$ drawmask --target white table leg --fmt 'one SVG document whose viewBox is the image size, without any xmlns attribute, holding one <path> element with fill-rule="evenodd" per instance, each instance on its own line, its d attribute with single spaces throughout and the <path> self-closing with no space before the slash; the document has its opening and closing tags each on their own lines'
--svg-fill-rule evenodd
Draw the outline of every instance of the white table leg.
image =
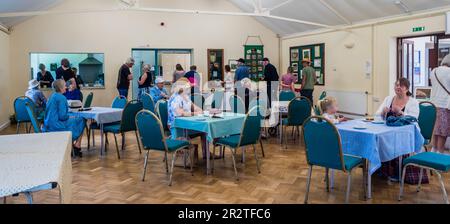
<svg viewBox="0 0 450 224">
<path fill-rule="evenodd" d="M 100 123 L 100 127 L 101 141 L 100 154 L 102 157 L 105 149 L 104 136 L 103 124 L 101 123 Z"/>
</svg>

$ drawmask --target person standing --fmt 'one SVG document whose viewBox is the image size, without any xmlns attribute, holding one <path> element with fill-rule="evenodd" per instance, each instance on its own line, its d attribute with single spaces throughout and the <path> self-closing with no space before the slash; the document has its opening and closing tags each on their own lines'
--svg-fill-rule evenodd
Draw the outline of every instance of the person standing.
<svg viewBox="0 0 450 224">
<path fill-rule="evenodd" d="M 443 60 L 440 67 L 436 68 L 431 74 L 432 92 L 431 100 L 433 104 L 437 107 L 437 118 L 435 127 L 434 131 L 433 142 L 433 152 L 443 153 L 445 150 L 445 144 L 447 139 L 450 135 L 450 55 L 446 55 Z"/>
<path fill-rule="evenodd" d="M 220 67 L 220 64 L 216 62 L 211 65 L 211 69 L 210 80 L 223 80 L 222 73 L 222 71 Z"/>
<path fill-rule="evenodd" d="M 61 65 L 56 71 L 56 79 L 64 79 L 65 83 L 66 82 L 70 80 L 75 77 L 70 67 L 70 61 L 66 58 L 65 58 L 61 60 Z"/>
<path fill-rule="evenodd" d="M 309 102 L 314 102 L 313 99 L 313 95 L 314 89 L 316 82 L 315 72 L 314 68 L 311 67 L 311 61 L 309 60 L 303 60 L 302 62 L 303 66 L 301 83 L 301 87 L 300 91 L 301 95 L 309 99 L 311 101 Z"/>
<path fill-rule="evenodd" d="M 267 85 L 268 102 L 268 106 L 271 107 L 271 103 L 273 99 L 272 96 L 276 96 L 276 92 L 278 89 L 279 76 L 276 67 L 271 64 L 269 59 L 264 57 L 263 61 L 264 71 L 264 81 L 266 81 Z M 272 90 L 272 83 L 274 87 Z"/>
<path fill-rule="evenodd" d="M 41 83 L 40 84 L 41 88 L 51 88 L 52 82 L 53 84 L 54 79 L 52 75 L 49 71 L 46 70 L 46 66 L 44 64 L 40 64 L 39 66 L 39 70 L 40 70 L 37 74 L 37 81 Z"/>
<path fill-rule="evenodd" d="M 141 99 L 142 95 L 151 93 L 150 92 L 150 88 L 152 83 L 152 75 L 150 71 L 151 69 L 149 65 L 144 65 L 142 73 L 138 81 L 138 89 L 139 87 L 138 99 Z"/>
<path fill-rule="evenodd" d="M 293 73 L 293 67 L 288 67 L 287 73 L 282 76 L 281 80 L 281 84 L 280 84 L 282 91 L 290 91 L 295 92 L 293 84 L 294 84 L 295 80 Z"/>
<path fill-rule="evenodd" d="M 184 70 L 181 64 L 177 64 L 176 67 L 176 69 L 173 74 L 173 78 L 172 82 L 174 83 L 184 76 L 186 72 Z"/>
<path fill-rule="evenodd" d="M 237 60 L 237 69 L 235 73 L 235 81 L 240 81 L 245 78 L 249 78 L 249 67 L 246 66 L 246 61 L 242 58 L 241 58 Z"/>
<path fill-rule="evenodd" d="M 134 65 L 135 61 L 133 58 L 128 58 L 126 62 L 120 67 L 118 75 L 117 88 L 120 96 L 122 96 L 126 98 L 128 98 L 128 94 L 130 85 L 130 80 L 134 79 L 133 78 L 133 75 L 131 71 L 131 69 Z"/>
<path fill-rule="evenodd" d="M 75 77 L 75 80 L 77 89 L 82 90 L 80 89 L 84 86 L 84 82 L 81 77 L 78 73 L 78 69 L 74 67 L 73 66 L 72 71 Z"/>
<path fill-rule="evenodd" d="M 184 77 L 188 79 L 190 83 L 192 88 L 191 89 L 191 94 L 198 93 L 200 92 L 200 76 L 198 72 L 197 71 L 197 66 L 193 65 L 190 67 L 190 71 L 185 74 Z"/>
</svg>

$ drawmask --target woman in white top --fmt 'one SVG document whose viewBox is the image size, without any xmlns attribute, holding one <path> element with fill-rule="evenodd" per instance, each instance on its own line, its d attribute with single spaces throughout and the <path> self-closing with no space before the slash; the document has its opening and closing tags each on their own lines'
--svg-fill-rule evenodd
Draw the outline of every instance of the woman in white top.
<svg viewBox="0 0 450 224">
<path fill-rule="evenodd" d="M 410 87 L 410 83 L 408 79 L 404 78 L 400 78 L 395 84 L 395 95 L 386 97 L 382 104 L 376 113 L 376 115 L 385 118 L 392 116 L 410 116 L 418 118 L 420 113 L 418 101 L 412 97 L 412 93 L 409 91 Z"/>
<path fill-rule="evenodd" d="M 444 58 L 440 67 L 436 68 L 431 74 L 432 91 L 431 100 L 433 104 L 437 107 L 437 118 L 434 132 L 433 141 L 433 150 L 442 153 L 445 149 L 445 143 L 447 139 L 450 135 L 450 92 L 450 55 L 444 56 Z"/>
</svg>

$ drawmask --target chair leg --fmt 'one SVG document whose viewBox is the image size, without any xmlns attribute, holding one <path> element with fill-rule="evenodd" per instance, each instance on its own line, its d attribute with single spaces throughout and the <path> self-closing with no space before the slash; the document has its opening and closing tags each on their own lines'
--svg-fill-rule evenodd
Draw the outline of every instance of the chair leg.
<svg viewBox="0 0 450 224">
<path fill-rule="evenodd" d="M 235 158 L 236 156 L 236 151 L 238 150 L 230 148 L 231 152 L 232 150 L 231 156 L 232 154 L 233 166 L 234 168 L 236 181 L 239 181 L 239 179 L 237 171 Z"/>
<path fill-rule="evenodd" d="M 147 150 L 147 152 L 145 158 L 144 164 L 144 168 L 142 176 L 142 181 L 144 182 L 145 180 L 146 172 L 148 164 L 148 159 L 150 150 Z"/>
<path fill-rule="evenodd" d="M 256 160 L 257 170 L 258 174 L 262 173 L 261 172 L 260 169 L 260 165 L 259 160 L 257 154 L 256 147 L 255 145 L 251 145 L 253 146 L 255 159 Z"/>
<path fill-rule="evenodd" d="M 422 168 L 420 168 L 419 179 L 417 190 L 417 192 L 420 192 L 421 190 L 421 186 L 422 182 L 423 174 L 424 169 Z"/>
<path fill-rule="evenodd" d="M 33 204 L 33 197 L 31 192 L 26 192 L 24 193 L 27 200 L 28 204 L 31 204 L 29 205 Z"/>
<path fill-rule="evenodd" d="M 447 193 L 445 187 L 444 183 L 442 179 L 441 173 L 437 171 L 435 171 L 436 175 L 438 176 L 441 187 L 443 194 L 444 200 L 446 204 L 450 204 L 449 201 Z"/>
<path fill-rule="evenodd" d="M 121 150 L 124 151 L 125 149 L 125 133 L 121 133 L 122 141 Z"/>
<path fill-rule="evenodd" d="M 212 155 L 213 158 L 211 162 L 211 173 L 214 173 L 214 166 L 215 160 L 216 146 L 217 145 L 213 144 L 213 155 L 212 153 L 213 157 Z"/>
<path fill-rule="evenodd" d="M 260 137 L 259 141 L 261 149 L 263 159 L 264 157 L 265 159 L 265 154 L 263 145 L 262 140 Z"/>
<path fill-rule="evenodd" d="M 188 145 L 187 151 L 189 151 L 190 159 L 190 165 L 191 175 L 194 176 L 193 168 L 194 158 L 195 148 L 193 147 L 189 147 Z"/>
<path fill-rule="evenodd" d="M 87 142 L 88 144 L 87 149 L 90 150 L 90 131 L 87 124 L 85 126 L 87 138 Z"/>
<path fill-rule="evenodd" d="M 329 168 L 326 168 L 325 175 L 326 190 L 328 192 L 330 192 L 329 177 Z"/>
<path fill-rule="evenodd" d="M 20 122 L 17 122 L 16 129 L 16 134 L 19 134 Z"/>
<path fill-rule="evenodd" d="M 406 173 L 406 169 L 408 166 L 409 165 L 405 165 L 403 169 L 401 182 L 400 185 L 400 189 L 398 201 L 401 201 L 402 199 L 404 188 L 404 184 Z"/>
<path fill-rule="evenodd" d="M 306 192 L 305 197 L 304 204 L 308 204 L 308 200 L 310 188 L 311 180 L 313 166 L 311 165 L 310 164 L 308 172 L 308 176 L 306 188 Z"/>
<path fill-rule="evenodd" d="M 116 146 L 117 156 L 120 161 L 120 155 L 117 139 L 116 134 L 114 134 L 115 146 Z"/>
<path fill-rule="evenodd" d="M 135 131 L 136 139 L 138 145 L 139 153 L 142 154 L 142 151 L 139 138 L 138 133 L 139 132 Z"/>
<path fill-rule="evenodd" d="M 172 152 L 172 161 L 170 170 L 169 175 L 169 182 L 168 186 L 172 186 L 172 179 L 174 167 L 174 165 L 177 154 L 175 151 L 173 154 Z"/>
<path fill-rule="evenodd" d="M 165 153 L 165 157 L 164 161 L 166 166 L 166 173 L 169 173 L 168 159 L 168 155 L 166 151 Z"/>
<path fill-rule="evenodd" d="M 347 204 L 349 203 L 349 199 L 351 187 L 351 183 L 352 179 L 351 171 L 349 171 L 348 176 L 347 184 L 347 188 L 345 202 Z"/>
<path fill-rule="evenodd" d="M 91 134 L 90 134 L 92 137 L 92 142 L 94 148 L 95 146 L 95 130 L 91 129 Z"/>
<path fill-rule="evenodd" d="M 225 153 L 226 149 L 225 151 L 225 146 L 223 146 L 221 147 L 222 153 L 222 159 L 225 160 Z"/>
</svg>

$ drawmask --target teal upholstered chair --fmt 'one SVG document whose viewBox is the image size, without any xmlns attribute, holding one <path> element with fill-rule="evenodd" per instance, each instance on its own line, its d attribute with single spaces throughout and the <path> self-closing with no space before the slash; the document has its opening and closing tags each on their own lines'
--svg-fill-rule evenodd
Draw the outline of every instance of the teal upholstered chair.
<svg viewBox="0 0 450 224">
<path fill-rule="evenodd" d="M 320 96 L 319 99 L 320 100 L 322 100 L 326 98 L 327 96 L 327 92 L 325 91 L 323 91 Z"/>
<path fill-rule="evenodd" d="M 294 92 L 290 91 L 282 91 L 280 92 L 279 101 L 290 101 L 294 99 L 296 97 Z"/>
<path fill-rule="evenodd" d="M 266 138 L 268 135 L 267 128 L 265 124 L 266 123 L 266 119 L 265 118 L 270 115 L 268 109 L 267 102 L 268 101 L 257 98 L 256 98 L 249 103 L 249 110 L 256 107 L 257 109 L 257 113 L 262 119 L 261 124 L 264 131 Z M 262 153 L 263 158 L 265 158 L 265 153 L 262 141 L 262 138 L 261 135 L 259 141 Z"/>
<path fill-rule="evenodd" d="M 140 99 L 143 105 L 143 109 L 148 110 L 154 113 L 155 111 L 155 104 L 152 98 L 148 93 L 144 93 L 141 97 L 141 99 Z"/>
<path fill-rule="evenodd" d="M 30 120 L 31 123 L 34 131 L 34 133 L 41 133 L 40 123 L 37 118 L 35 114 L 35 111 L 32 105 L 33 104 L 26 103 L 26 109 L 29 116 Z"/>
<path fill-rule="evenodd" d="M 92 104 L 93 98 L 93 92 L 90 92 L 86 98 L 84 104 L 84 106 L 82 107 L 86 108 L 90 108 Z"/>
<path fill-rule="evenodd" d="M 136 129 L 135 117 L 138 112 L 143 109 L 142 102 L 136 101 L 138 100 L 133 100 L 126 104 L 126 105 L 122 113 L 122 118 L 119 124 L 111 124 L 104 126 L 104 131 L 106 134 L 111 133 L 113 133 L 115 141 L 116 148 L 118 159 L 120 159 L 120 154 L 118 146 L 116 134 L 121 134 L 122 136 L 122 150 L 124 150 L 125 140 L 125 133 L 133 131 L 135 132 L 136 138 L 138 140 L 137 128 Z M 139 150 L 140 154 L 141 153 L 141 149 L 139 141 L 137 141 Z"/>
<path fill-rule="evenodd" d="M 36 111 L 36 106 L 34 102 L 29 98 L 25 96 L 22 96 L 15 99 L 14 104 L 15 117 L 17 124 L 16 128 L 16 132 L 18 135 L 20 127 L 20 124 L 24 123 L 25 125 L 26 132 L 29 133 L 30 131 L 31 125 L 29 129 L 28 125 L 31 121 L 28 113 L 26 107 L 27 102 L 33 109 L 33 111 Z M 44 119 L 44 113 L 37 115 L 37 120 L 39 121 L 43 121 Z"/>
<path fill-rule="evenodd" d="M 204 98 L 202 94 L 199 93 L 195 93 L 191 95 L 191 101 L 197 106 L 202 109 L 204 109 L 205 98 Z"/>
<path fill-rule="evenodd" d="M 303 126 L 304 121 L 311 116 L 312 108 L 312 104 L 309 99 L 308 99 L 304 97 L 297 97 L 291 101 L 288 106 L 288 117 L 282 120 L 284 139 L 284 141 L 287 148 L 287 139 L 286 128 L 289 127 L 293 127 L 293 132 L 294 134 L 294 129 L 297 133 L 296 136 L 299 135 L 300 130 L 299 129 L 300 126 Z"/>
<path fill-rule="evenodd" d="M 449 204 L 449 201 L 444 184 L 441 173 L 450 171 L 450 155 L 441 154 L 430 152 L 423 152 L 425 153 L 420 153 L 410 157 L 404 160 L 403 164 L 404 166 L 402 175 L 402 179 L 400 187 L 399 201 L 402 200 L 404 186 L 404 182 L 406 173 L 406 167 L 411 166 L 420 167 L 419 182 L 417 190 L 419 193 L 421 186 L 422 178 L 424 169 L 432 171 L 438 176 L 443 194 L 444 200 L 446 204 Z"/>
<path fill-rule="evenodd" d="M 224 93 L 223 91 L 215 91 L 213 94 L 213 98 L 211 106 L 211 108 L 219 109 L 223 109 L 223 105 Z"/>
<path fill-rule="evenodd" d="M 111 107 L 114 108 L 118 109 L 122 109 L 126 106 L 127 102 L 127 98 L 126 98 L 123 96 L 117 96 L 113 101 Z"/>
<path fill-rule="evenodd" d="M 231 108 L 231 112 L 234 113 L 245 114 L 245 105 L 242 99 L 237 95 L 234 95 L 229 98 L 229 103 Z"/>
<path fill-rule="evenodd" d="M 170 133 L 170 131 L 168 127 L 168 101 L 166 100 L 161 100 L 157 102 L 156 107 L 156 113 L 158 117 L 162 123 L 163 127 L 163 130 Z"/>
<path fill-rule="evenodd" d="M 145 157 L 144 168 L 142 176 L 142 181 L 145 181 L 145 178 L 148 161 L 149 154 L 150 150 L 164 152 L 166 158 L 168 158 L 168 154 L 172 154 L 172 160 L 171 165 L 169 170 L 168 159 L 165 159 L 166 171 L 169 175 L 169 181 L 168 185 L 171 186 L 172 184 L 172 176 L 174 167 L 174 163 L 176 159 L 177 153 L 180 150 L 189 150 L 189 142 L 180 140 L 167 139 L 164 133 L 163 126 L 161 121 L 153 112 L 146 110 L 141 110 L 136 116 L 135 120 L 136 124 L 139 134 L 139 139 L 143 146 L 144 150 L 148 150 Z M 190 164 L 191 166 L 191 174 L 193 170 L 193 153 L 189 152 L 191 160 Z"/>
<path fill-rule="evenodd" d="M 433 133 L 437 117 L 437 109 L 435 105 L 433 103 L 429 102 L 421 102 L 419 105 L 420 109 L 420 113 L 419 115 L 418 122 L 421 132 L 421 133 L 425 140 L 424 146 L 426 151 L 428 151 L 427 145 L 429 145 L 433 136 Z"/>
<path fill-rule="evenodd" d="M 253 147 L 257 168 L 258 173 L 260 173 L 260 166 L 258 156 L 257 156 L 255 144 L 257 144 L 260 137 L 261 121 L 261 117 L 256 113 L 258 108 L 252 108 L 246 116 L 242 129 L 240 134 L 221 138 L 216 141 L 216 144 L 222 146 L 227 147 L 232 151 L 233 164 L 236 180 L 240 180 L 239 179 L 236 166 L 236 152 L 239 148 L 252 145 Z M 212 167 L 214 170 L 214 160 L 212 160 Z M 214 147 L 213 154 L 214 156 L 216 147 Z"/>
<path fill-rule="evenodd" d="M 347 192 L 345 202 L 348 204 L 351 184 L 351 174 L 353 169 L 365 163 L 363 159 L 358 157 L 343 154 L 340 135 L 335 125 L 322 117 L 314 116 L 307 119 L 304 124 L 304 137 L 306 148 L 306 157 L 309 168 L 305 200 L 305 204 L 308 203 L 308 199 L 312 173 L 314 166 L 324 167 L 326 170 L 326 188 L 328 192 L 330 188 L 329 182 L 329 169 L 340 170 L 348 174 Z M 362 187 L 366 189 L 364 182 Z M 364 174 L 366 169 L 365 168 L 363 174 Z"/>
</svg>

